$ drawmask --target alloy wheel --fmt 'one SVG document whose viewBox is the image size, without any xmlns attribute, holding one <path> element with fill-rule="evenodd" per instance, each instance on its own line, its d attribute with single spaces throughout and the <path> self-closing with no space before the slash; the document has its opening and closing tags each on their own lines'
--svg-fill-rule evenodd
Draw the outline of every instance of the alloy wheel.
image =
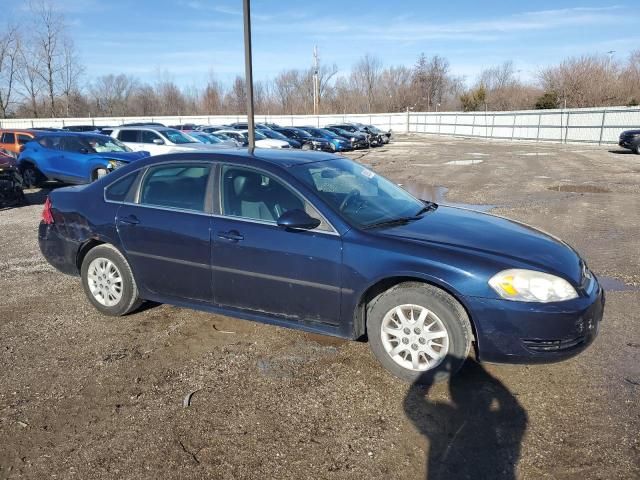
<svg viewBox="0 0 640 480">
<path fill-rule="evenodd" d="M 384 316 L 381 326 L 381 338 L 384 349 L 395 362 L 404 368 L 415 371 L 424 371 L 432 369 L 440 364 L 449 351 L 449 335 L 442 320 L 433 312 L 422 306 L 410 304 L 405 304 L 394 307 Z"/>
<path fill-rule="evenodd" d="M 113 262 L 105 258 L 96 258 L 90 263 L 87 274 L 87 280 L 90 292 L 93 296 L 101 305 L 109 307 L 113 306 L 119 303 L 122 297 L 123 291 L 123 279 L 121 273 Z"/>
</svg>

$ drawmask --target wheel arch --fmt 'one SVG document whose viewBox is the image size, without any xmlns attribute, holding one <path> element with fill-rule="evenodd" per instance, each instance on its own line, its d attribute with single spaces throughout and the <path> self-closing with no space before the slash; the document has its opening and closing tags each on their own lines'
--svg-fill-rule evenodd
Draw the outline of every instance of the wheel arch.
<svg viewBox="0 0 640 480">
<path fill-rule="evenodd" d="M 399 274 L 382 278 L 377 280 L 366 288 L 359 297 L 354 314 L 354 333 L 357 338 L 366 338 L 367 332 L 366 328 L 367 318 L 367 306 L 378 296 L 399 284 L 411 282 L 427 284 L 438 288 L 444 291 L 453 297 L 462 307 L 465 311 L 469 320 L 473 335 L 472 342 L 475 355 L 479 358 L 479 354 L 478 335 L 473 315 L 460 294 L 447 285 L 434 279 L 414 274 Z"/>
</svg>

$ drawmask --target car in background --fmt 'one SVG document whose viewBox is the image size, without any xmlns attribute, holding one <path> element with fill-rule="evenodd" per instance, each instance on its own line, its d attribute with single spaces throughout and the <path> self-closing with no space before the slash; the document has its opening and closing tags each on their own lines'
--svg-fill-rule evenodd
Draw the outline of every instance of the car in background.
<svg viewBox="0 0 640 480">
<path fill-rule="evenodd" d="M 139 126 L 151 126 L 167 128 L 164 124 L 157 122 L 132 122 L 130 123 L 124 123 L 120 125 L 120 127 Z"/>
<path fill-rule="evenodd" d="M 382 141 L 379 137 L 368 132 L 364 128 L 354 124 L 348 123 L 344 123 L 340 124 L 333 124 L 328 126 L 331 127 L 339 128 L 348 132 L 352 134 L 357 133 L 365 136 L 370 146 L 378 146 L 382 145 Z"/>
<path fill-rule="evenodd" d="M 292 148 L 288 142 L 281 140 L 268 138 L 259 131 L 255 129 L 255 145 L 257 148 L 278 149 L 287 149 Z M 248 146 L 248 130 L 225 129 L 227 130 L 218 130 L 216 133 L 222 133 L 242 143 L 242 146 Z"/>
<path fill-rule="evenodd" d="M 360 149 L 369 148 L 370 144 L 367 136 L 358 132 L 352 132 L 344 130 L 340 128 L 329 125 L 323 128 L 337 135 L 350 141 L 351 145 L 353 149 Z"/>
<path fill-rule="evenodd" d="M 143 151 L 134 152 L 125 145 L 112 137 L 98 134 L 63 132 L 52 132 L 40 135 L 34 140 L 27 143 L 18 158 L 18 166 L 26 187 L 38 187 L 48 180 L 53 180 L 73 184 L 83 184 L 92 182 L 126 164 L 149 156 L 149 152 Z"/>
<path fill-rule="evenodd" d="M 367 338 L 373 353 L 384 368 L 405 381 L 431 384 L 457 373 L 472 350 L 480 362 L 549 363 L 572 357 L 585 350 L 597 337 L 606 299 L 598 280 L 575 250 L 555 237 L 506 218 L 420 200 L 367 167 L 335 154 L 257 149 L 154 157 L 130 164 L 86 187 L 54 189 L 45 204 L 37 238 L 44 258 L 60 272 L 79 276 L 88 302 L 103 315 L 121 316 L 136 310 L 145 301 L 166 303 L 349 339 Z"/>
<path fill-rule="evenodd" d="M 0 148 L 12 152 L 17 157 L 20 152 L 22 147 L 28 142 L 34 139 L 39 133 L 45 130 L 23 129 L 2 129 L 0 132 Z"/>
<path fill-rule="evenodd" d="M 23 181 L 18 169 L 16 160 L 12 152 L 6 151 L 0 149 L 0 209 L 8 207 L 15 206 L 27 203 L 23 190 Z"/>
<path fill-rule="evenodd" d="M 180 131 L 166 127 L 150 126 L 146 125 L 137 127 L 117 127 L 113 129 L 111 136 L 118 139 L 134 151 L 148 151 L 152 155 L 156 155 L 183 151 L 206 150 L 212 147 L 192 138 Z"/>
<path fill-rule="evenodd" d="M 304 150 L 315 150 L 331 152 L 332 151 L 331 145 L 327 140 L 320 138 L 316 138 L 309 133 L 302 129 L 294 127 L 281 127 L 279 128 L 274 128 L 273 130 L 287 137 L 287 138 L 297 140 L 302 144 L 301 149 Z"/>
<path fill-rule="evenodd" d="M 319 128 L 307 126 L 302 126 L 300 127 L 295 127 L 305 131 L 314 137 L 323 139 L 329 142 L 332 151 L 336 152 L 340 152 L 353 150 L 353 148 L 350 141 L 330 131 Z"/>
<path fill-rule="evenodd" d="M 225 126 L 221 125 L 202 125 L 196 128 L 197 131 L 202 131 L 208 133 L 212 133 L 221 130 L 229 129 L 230 127 Z"/>
<path fill-rule="evenodd" d="M 623 131 L 620 135 L 618 144 L 622 147 L 630 150 L 637 154 L 640 154 L 640 130 L 629 130 L 627 131 Z"/>
<path fill-rule="evenodd" d="M 185 123 L 187 124 L 173 125 L 169 125 L 168 128 L 172 128 L 177 130 L 186 131 L 190 131 L 198 129 L 199 125 L 191 123 Z"/>
<path fill-rule="evenodd" d="M 224 140 L 214 135 L 209 133 L 198 131 L 193 131 L 185 130 L 184 133 L 193 138 L 205 144 L 210 145 L 215 148 L 237 148 L 237 143 L 230 139 L 228 140 Z"/>
<path fill-rule="evenodd" d="M 263 126 L 262 128 L 257 127 L 257 130 L 265 136 L 269 138 L 274 139 L 285 141 L 291 146 L 291 148 L 299 149 L 302 147 L 302 143 L 300 141 L 287 137 L 279 132 Z"/>
<path fill-rule="evenodd" d="M 96 132 L 101 133 L 101 127 L 92 125 L 70 125 L 62 127 L 62 130 L 72 132 Z"/>
<path fill-rule="evenodd" d="M 237 147 L 239 147 L 243 146 L 243 142 L 241 142 L 225 134 L 220 131 L 215 131 L 211 132 L 208 132 L 208 134 L 213 136 L 225 142 L 228 142 L 233 144 Z"/>
<path fill-rule="evenodd" d="M 373 135 L 377 135 L 384 144 L 389 144 L 391 137 L 391 131 L 384 131 L 373 125 L 367 125 L 361 124 L 361 127 L 368 133 Z"/>
</svg>

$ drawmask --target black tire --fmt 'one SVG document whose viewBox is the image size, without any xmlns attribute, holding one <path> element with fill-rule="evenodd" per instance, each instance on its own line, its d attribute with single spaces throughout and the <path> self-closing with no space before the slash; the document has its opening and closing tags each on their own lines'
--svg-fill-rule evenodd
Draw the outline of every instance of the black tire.
<svg viewBox="0 0 640 480">
<path fill-rule="evenodd" d="M 367 311 L 367 334 L 371 350 L 382 366 L 395 376 L 408 382 L 428 384 L 446 380 L 460 369 L 468 356 L 470 351 L 473 335 L 471 325 L 465 310 L 453 297 L 443 290 L 428 284 L 413 282 L 407 282 L 395 286 L 381 294 L 370 302 Z M 404 367 L 395 361 L 385 349 L 382 339 L 382 323 L 386 314 L 399 305 L 416 305 L 424 307 L 439 318 L 448 334 L 449 340 L 448 352 L 444 359 L 435 367 L 427 370 L 417 371 Z"/>
<path fill-rule="evenodd" d="M 636 154 L 640 155 L 640 143 L 638 144 L 637 144 L 633 150 L 635 154 Z"/>
<path fill-rule="evenodd" d="M 36 166 L 30 163 L 25 163 L 21 169 L 21 174 L 25 188 L 37 188 L 41 186 L 46 181 L 46 177 L 40 172 Z"/>
<path fill-rule="evenodd" d="M 87 297 L 96 309 L 102 313 L 109 316 L 123 316 L 137 309 L 144 302 L 139 298 L 137 286 L 130 267 L 123 255 L 114 247 L 108 244 L 103 244 L 95 247 L 86 254 L 83 260 L 81 268 L 81 276 L 83 288 Z M 122 279 L 122 294 L 120 300 L 115 305 L 109 306 L 104 305 L 97 300 L 91 291 L 89 284 L 88 271 L 92 262 L 99 258 L 103 258 L 112 262 L 118 270 Z"/>
</svg>

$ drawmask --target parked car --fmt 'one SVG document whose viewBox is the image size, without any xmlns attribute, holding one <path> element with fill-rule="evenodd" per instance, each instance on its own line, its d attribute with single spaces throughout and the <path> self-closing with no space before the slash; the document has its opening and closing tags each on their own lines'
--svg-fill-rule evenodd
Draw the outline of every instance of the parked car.
<svg viewBox="0 0 640 480">
<path fill-rule="evenodd" d="M 324 129 L 329 131 L 337 135 L 350 141 L 351 145 L 353 149 L 358 149 L 369 148 L 370 144 L 367 136 L 363 134 L 356 132 L 350 132 L 337 127 L 330 126 L 326 126 Z"/>
<path fill-rule="evenodd" d="M 134 152 L 119 141 L 108 136 L 93 134 L 65 132 L 51 132 L 40 136 L 36 139 L 27 143 L 18 158 L 18 165 L 26 187 L 38 187 L 48 180 L 53 180 L 73 184 L 82 184 L 91 182 L 130 162 L 148 157 L 148 152 Z"/>
<path fill-rule="evenodd" d="M 621 133 L 619 137 L 619 146 L 630 150 L 637 154 L 640 154 L 640 130 L 629 130 Z"/>
<path fill-rule="evenodd" d="M 139 126 L 153 126 L 158 127 L 167 128 L 167 126 L 161 123 L 157 122 L 132 122 L 130 123 L 124 123 L 120 125 L 120 127 Z"/>
<path fill-rule="evenodd" d="M 328 130 L 323 129 L 314 127 L 296 127 L 307 132 L 311 135 L 316 138 L 320 138 L 329 142 L 330 147 L 332 151 L 337 152 L 348 151 L 353 150 L 350 140 L 342 137 Z"/>
<path fill-rule="evenodd" d="M 20 153 L 22 146 L 37 136 L 39 131 L 28 129 L 2 129 L 0 132 L 0 148 L 14 153 L 16 156 Z"/>
<path fill-rule="evenodd" d="M 430 381 L 445 378 L 458 370 L 473 347 L 480 361 L 520 363 L 552 362 L 573 356 L 585 349 L 596 337 L 604 308 L 604 292 L 582 258 L 564 242 L 528 226 L 496 216 L 420 200 L 364 166 L 334 154 L 276 150 L 228 151 L 215 153 L 179 154 L 148 158 L 126 166 L 86 187 L 55 189 L 47 199 L 39 229 L 39 247 L 49 263 L 62 272 L 79 276 L 88 300 L 102 314 L 116 316 L 134 311 L 145 300 L 200 309 L 262 322 L 351 339 L 366 337 L 375 356 L 392 374 L 409 381 Z"/>
<path fill-rule="evenodd" d="M 259 131 L 255 129 L 255 144 L 256 148 L 277 149 L 285 149 L 292 148 L 288 142 L 281 140 L 268 138 Z M 239 142 L 242 142 L 242 146 L 248 146 L 248 130 L 243 130 L 229 129 L 227 130 L 220 130 L 215 133 L 222 133 L 235 139 Z"/>
<path fill-rule="evenodd" d="M 312 136 L 311 134 L 299 128 L 293 127 L 283 127 L 279 128 L 274 128 L 274 131 L 280 133 L 290 139 L 294 139 L 302 144 L 301 147 L 302 150 L 317 150 L 330 152 L 332 149 L 330 143 L 326 140 Z"/>
<path fill-rule="evenodd" d="M 232 137 L 225 134 L 220 131 L 215 131 L 207 133 L 225 142 L 229 142 L 234 144 L 236 147 L 240 147 L 244 145 L 244 139 L 242 142 L 233 138 Z"/>
<path fill-rule="evenodd" d="M 193 138 L 205 144 L 211 145 L 212 147 L 219 148 L 237 148 L 236 142 L 230 139 L 228 140 L 224 140 L 212 134 L 204 132 L 198 131 L 191 131 L 185 130 L 184 133 Z"/>
<path fill-rule="evenodd" d="M 287 142 L 291 146 L 289 147 L 299 149 L 302 147 L 302 143 L 300 141 L 287 137 L 279 132 L 266 127 L 256 129 L 260 132 L 260 133 L 268 138 L 280 140 Z"/>
<path fill-rule="evenodd" d="M 362 127 L 366 132 L 379 137 L 382 143 L 387 144 L 390 142 L 391 136 L 391 131 L 384 131 L 373 125 L 363 125 Z"/>
<path fill-rule="evenodd" d="M 186 135 L 181 131 L 165 127 L 149 126 L 142 126 L 138 127 L 117 127 L 113 129 L 111 136 L 118 139 L 134 151 L 148 151 L 152 155 L 171 153 L 182 151 L 207 150 L 211 147 Z"/>
<path fill-rule="evenodd" d="M 27 203 L 23 190 L 23 185 L 22 178 L 17 167 L 16 160 L 11 151 L 6 153 L 0 149 L 0 209 L 20 205 Z"/>
<path fill-rule="evenodd" d="M 72 132 L 96 132 L 101 133 L 101 127 L 96 126 L 92 125 L 70 125 L 68 126 L 64 126 L 61 130 Z"/>
<path fill-rule="evenodd" d="M 352 134 L 357 133 L 365 136 L 370 146 L 378 146 L 382 145 L 382 140 L 375 135 L 373 135 L 359 126 L 354 124 L 348 123 L 344 123 L 342 124 L 335 124 L 327 126 L 341 129 L 348 132 Z"/>
</svg>

